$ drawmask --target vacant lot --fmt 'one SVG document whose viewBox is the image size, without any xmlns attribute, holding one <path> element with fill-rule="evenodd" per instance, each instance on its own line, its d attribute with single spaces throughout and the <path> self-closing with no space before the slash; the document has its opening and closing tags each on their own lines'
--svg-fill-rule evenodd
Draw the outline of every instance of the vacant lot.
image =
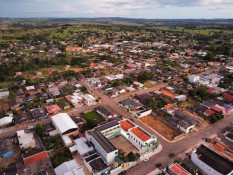
<svg viewBox="0 0 233 175">
<path fill-rule="evenodd" d="M 175 137 L 179 135 L 179 132 L 171 127 L 167 124 L 156 117 L 151 115 L 148 116 L 140 118 L 141 121 L 153 129 L 158 132 L 163 136 L 169 140 L 173 140 L 174 138 Z"/>
<path fill-rule="evenodd" d="M 85 119 L 93 121 L 94 120 L 99 120 L 100 121 L 104 119 L 97 113 L 98 112 L 92 111 L 84 114 Z"/>
<path fill-rule="evenodd" d="M 122 136 L 117 136 L 119 137 L 116 137 L 110 140 L 110 141 L 116 148 L 121 149 L 126 153 L 125 155 L 128 155 L 128 153 L 132 152 L 131 151 L 135 153 L 139 152 L 137 148 L 126 139 Z"/>
</svg>

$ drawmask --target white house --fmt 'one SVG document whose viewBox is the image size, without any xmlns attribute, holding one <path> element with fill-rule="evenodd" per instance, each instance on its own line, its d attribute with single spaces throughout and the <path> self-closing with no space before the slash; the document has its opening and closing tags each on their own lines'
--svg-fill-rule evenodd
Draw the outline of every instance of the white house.
<svg viewBox="0 0 233 175">
<path fill-rule="evenodd" d="M 86 94 L 82 96 L 84 100 L 85 101 L 83 101 L 85 105 L 91 106 L 92 105 L 96 105 L 97 101 L 96 103 L 96 98 L 93 96 L 89 94 Z"/>
<path fill-rule="evenodd" d="M 17 134 L 19 145 L 21 149 L 34 148 L 36 147 L 36 142 L 34 138 L 34 136 L 32 132 L 28 133 L 25 133 L 24 130 L 21 130 L 17 131 Z"/>
<path fill-rule="evenodd" d="M 13 117 L 4 117 L 0 119 L 0 127 L 7 125 L 11 123 L 12 123 Z"/>
<path fill-rule="evenodd" d="M 189 77 L 189 82 L 191 83 L 195 83 L 199 81 L 200 80 L 200 76 L 193 75 Z"/>
<path fill-rule="evenodd" d="M 63 163 L 54 169 L 54 170 L 56 174 L 57 175 L 85 175 L 84 170 L 83 172 L 83 167 L 77 163 L 78 162 L 74 159 Z"/>
</svg>

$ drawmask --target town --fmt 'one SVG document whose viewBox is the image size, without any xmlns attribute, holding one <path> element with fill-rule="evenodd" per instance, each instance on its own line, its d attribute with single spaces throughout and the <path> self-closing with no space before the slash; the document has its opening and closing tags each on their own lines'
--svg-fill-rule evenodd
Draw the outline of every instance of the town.
<svg viewBox="0 0 233 175">
<path fill-rule="evenodd" d="M 100 175 L 140 175 L 144 174 L 153 175 L 157 174 L 164 175 L 233 175 L 233 29 L 233 21 L 198 20 L 194 21 L 157 21 L 125 19 L 14 19 L 0 18 L 0 161 L 0 174 L 13 175 L 17 174 L 28 175 L 87 175 L 91 174 Z M 221 22 L 230 22 L 222 27 Z"/>
</svg>

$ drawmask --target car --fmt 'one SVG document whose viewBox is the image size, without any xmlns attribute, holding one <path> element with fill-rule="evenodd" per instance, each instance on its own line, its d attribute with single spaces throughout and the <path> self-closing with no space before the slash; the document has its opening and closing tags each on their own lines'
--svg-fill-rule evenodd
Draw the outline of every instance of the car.
<svg viewBox="0 0 233 175">
<path fill-rule="evenodd" d="M 142 161 L 146 162 L 149 161 L 149 158 L 146 158 Z"/>
<path fill-rule="evenodd" d="M 157 163 L 156 166 L 157 168 L 162 166 L 162 164 L 161 163 Z"/>
<path fill-rule="evenodd" d="M 124 171 L 121 172 L 117 175 L 125 175 L 126 173 L 125 169 Z"/>
<path fill-rule="evenodd" d="M 169 154 L 169 157 L 174 157 L 175 156 L 175 152 L 174 154 L 173 152 Z"/>
<path fill-rule="evenodd" d="M 28 126 L 27 129 L 30 130 L 34 128 L 33 126 Z"/>
</svg>

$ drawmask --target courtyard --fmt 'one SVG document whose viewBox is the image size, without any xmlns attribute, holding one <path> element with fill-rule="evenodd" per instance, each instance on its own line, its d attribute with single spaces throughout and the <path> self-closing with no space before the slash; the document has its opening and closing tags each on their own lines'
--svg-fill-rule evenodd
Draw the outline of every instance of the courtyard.
<svg viewBox="0 0 233 175">
<path fill-rule="evenodd" d="M 138 149 L 125 138 L 123 136 L 120 136 L 116 137 L 110 140 L 110 141 L 116 148 L 121 149 L 127 154 L 124 155 L 128 155 L 128 152 L 129 154 L 132 150 L 133 153 L 138 153 L 139 151 Z"/>
</svg>

